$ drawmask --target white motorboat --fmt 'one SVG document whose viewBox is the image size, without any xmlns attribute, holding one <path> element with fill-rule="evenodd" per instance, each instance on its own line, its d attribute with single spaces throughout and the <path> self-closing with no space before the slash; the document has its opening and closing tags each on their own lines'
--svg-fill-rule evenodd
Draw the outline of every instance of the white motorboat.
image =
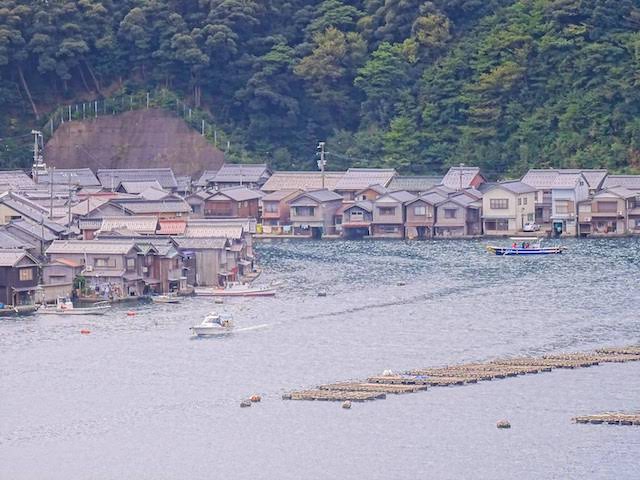
<svg viewBox="0 0 640 480">
<path fill-rule="evenodd" d="M 90 307 L 75 307 L 72 301 L 67 297 L 58 297 L 56 300 L 56 305 L 52 307 L 44 305 L 36 312 L 40 314 L 57 315 L 103 315 L 112 307 L 106 302 L 99 302 Z"/>
<path fill-rule="evenodd" d="M 233 329 L 233 322 L 229 319 L 222 319 L 220 315 L 214 312 L 208 314 L 200 324 L 189 328 L 198 336 L 217 336 L 230 334 Z"/>
<path fill-rule="evenodd" d="M 156 295 L 158 296 L 153 296 L 151 297 L 153 302 L 155 303 L 172 304 L 176 304 L 180 303 L 180 299 L 177 296 L 173 295 Z"/>
<path fill-rule="evenodd" d="M 249 296 L 253 297 L 260 296 L 276 296 L 276 288 L 270 287 L 254 287 L 248 284 L 234 283 L 229 283 L 225 288 L 195 288 L 195 294 L 199 296 L 227 296 L 232 297 Z"/>
</svg>

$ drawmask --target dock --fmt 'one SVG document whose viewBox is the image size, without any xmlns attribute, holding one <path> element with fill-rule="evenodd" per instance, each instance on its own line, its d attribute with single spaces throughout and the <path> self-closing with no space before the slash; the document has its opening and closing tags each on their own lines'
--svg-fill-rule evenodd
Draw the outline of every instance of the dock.
<svg viewBox="0 0 640 480">
<path fill-rule="evenodd" d="M 319 385 L 312 389 L 291 392 L 283 394 L 283 399 L 293 400 L 350 401 L 361 402 L 371 400 L 384 399 L 389 394 L 399 394 L 414 393 L 426 390 L 430 387 L 460 386 L 481 382 L 550 372 L 556 369 L 571 369 L 592 367 L 605 363 L 622 363 L 640 360 L 640 344 L 623 347 L 601 348 L 594 351 L 548 355 L 537 357 L 517 357 L 481 362 L 421 368 L 399 373 L 386 372 L 381 375 L 370 376 L 364 380 L 345 381 Z M 598 416 L 575 417 L 576 423 L 597 423 L 601 417 L 605 418 L 599 423 L 640 424 L 640 414 L 605 414 Z M 606 417 L 606 415 L 615 415 L 615 417 Z"/>
<path fill-rule="evenodd" d="M 602 424 L 625 425 L 640 425 L 640 413 L 614 413 L 607 412 L 607 413 L 580 416 L 578 416 L 572 419 L 573 422 L 581 424 Z"/>
</svg>

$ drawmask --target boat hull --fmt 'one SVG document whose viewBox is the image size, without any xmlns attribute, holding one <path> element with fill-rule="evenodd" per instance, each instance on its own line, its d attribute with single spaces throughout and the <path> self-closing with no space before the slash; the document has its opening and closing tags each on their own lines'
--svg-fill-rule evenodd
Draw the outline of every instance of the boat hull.
<svg viewBox="0 0 640 480">
<path fill-rule="evenodd" d="M 231 328 L 217 327 L 219 328 L 209 327 L 195 326 L 190 328 L 196 336 L 222 336 L 230 334 L 233 330 Z"/>
<path fill-rule="evenodd" d="M 64 316 L 77 315 L 104 315 L 110 308 L 110 306 L 103 307 L 99 307 L 77 308 L 65 310 L 60 310 L 51 308 L 49 309 L 42 309 L 38 310 L 37 314 L 52 315 Z"/>
<path fill-rule="evenodd" d="M 564 247 L 554 247 L 532 248 L 523 248 L 501 247 L 496 247 L 490 246 L 486 248 L 489 252 L 493 253 L 498 256 L 505 256 L 528 255 L 549 255 L 560 254 L 564 251 Z"/>
<path fill-rule="evenodd" d="M 166 304 L 176 304 L 180 303 L 180 300 L 176 298 L 170 298 L 152 297 L 152 299 L 153 303 Z"/>
<path fill-rule="evenodd" d="M 259 297 L 276 296 L 276 289 L 263 289 L 245 290 L 223 289 L 197 289 L 195 293 L 198 296 L 230 297 Z"/>
</svg>

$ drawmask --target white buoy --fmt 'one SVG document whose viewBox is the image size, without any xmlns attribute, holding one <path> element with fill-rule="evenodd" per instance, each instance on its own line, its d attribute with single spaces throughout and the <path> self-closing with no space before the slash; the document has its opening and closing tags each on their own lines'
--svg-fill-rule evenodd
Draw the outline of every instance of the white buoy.
<svg viewBox="0 0 640 480">
<path fill-rule="evenodd" d="M 347 400 L 342 403 L 342 408 L 345 409 L 350 409 L 351 407 L 351 401 Z"/>
</svg>

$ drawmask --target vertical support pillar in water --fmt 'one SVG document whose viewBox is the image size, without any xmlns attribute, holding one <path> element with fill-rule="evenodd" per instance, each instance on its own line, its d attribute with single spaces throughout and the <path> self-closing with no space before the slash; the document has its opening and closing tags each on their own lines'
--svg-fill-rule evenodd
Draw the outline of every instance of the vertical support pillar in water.
<svg viewBox="0 0 640 480">
<path fill-rule="evenodd" d="M 205 122 L 206 121 L 202 120 L 201 127 L 201 135 L 204 136 L 205 134 Z"/>
<path fill-rule="evenodd" d="M 94 106 L 95 118 L 97 118 L 98 114 L 98 101 L 96 101 L 98 100 L 94 101 Z"/>
<path fill-rule="evenodd" d="M 149 109 L 150 101 L 150 94 L 148 91 L 146 94 L 146 108 Z"/>
<path fill-rule="evenodd" d="M 68 118 L 70 122 L 72 117 L 71 109 L 71 105 L 69 105 L 68 108 L 68 115 L 69 117 Z"/>
</svg>

